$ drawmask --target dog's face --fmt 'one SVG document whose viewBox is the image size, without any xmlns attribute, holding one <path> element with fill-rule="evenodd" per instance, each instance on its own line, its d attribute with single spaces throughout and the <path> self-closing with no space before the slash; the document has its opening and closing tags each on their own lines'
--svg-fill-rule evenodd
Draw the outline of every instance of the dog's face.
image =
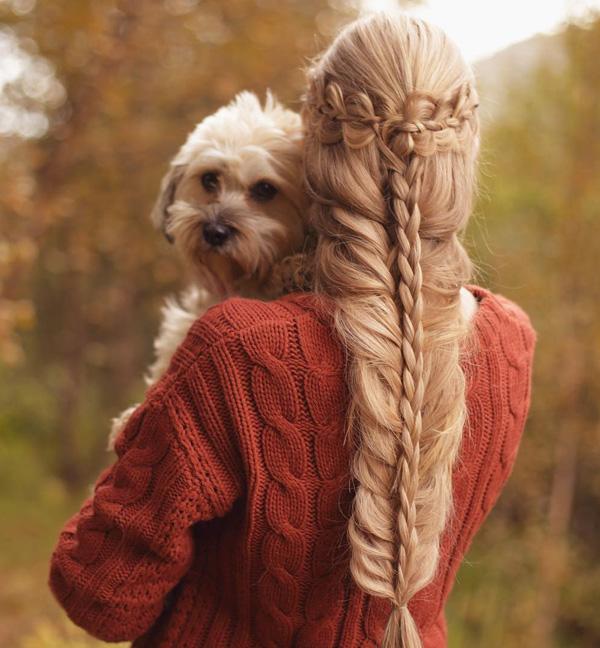
<svg viewBox="0 0 600 648">
<path fill-rule="evenodd" d="M 202 121 L 191 134 L 172 162 L 170 170 L 163 180 L 159 197 L 153 212 L 153 221 L 182 252 L 201 282 L 212 292 L 222 298 L 239 291 L 245 284 L 256 285 L 265 280 L 274 264 L 283 258 L 301 250 L 306 233 L 305 214 L 305 199 L 301 184 L 301 124 L 298 114 L 283 108 L 269 95 L 263 108 L 254 94 L 241 93 L 231 104 Z"/>
</svg>

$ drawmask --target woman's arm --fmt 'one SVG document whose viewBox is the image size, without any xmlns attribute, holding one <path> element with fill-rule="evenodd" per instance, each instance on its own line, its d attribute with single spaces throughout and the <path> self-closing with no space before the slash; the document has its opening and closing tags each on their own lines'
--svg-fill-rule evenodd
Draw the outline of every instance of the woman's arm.
<svg viewBox="0 0 600 648">
<path fill-rule="evenodd" d="M 235 441 L 218 403 L 220 386 L 213 358 L 217 344 L 206 349 L 184 370 L 177 366 L 150 391 L 146 401 L 136 409 L 116 442 L 117 461 L 100 475 L 92 495 L 63 529 L 52 557 L 49 584 L 56 597 L 72 620 L 93 635 L 107 641 L 132 640 L 146 632 L 161 613 L 166 597 L 189 568 L 194 552 L 191 528 L 194 523 L 224 515 L 242 493 L 243 473 Z M 183 348 L 182 356 L 190 356 L 190 350 Z"/>
</svg>

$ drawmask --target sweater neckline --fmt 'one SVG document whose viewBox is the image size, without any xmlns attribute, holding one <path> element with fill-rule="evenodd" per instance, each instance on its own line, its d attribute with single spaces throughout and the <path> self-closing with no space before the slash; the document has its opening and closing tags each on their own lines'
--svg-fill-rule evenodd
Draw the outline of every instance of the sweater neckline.
<svg viewBox="0 0 600 648">
<path fill-rule="evenodd" d="M 472 329 L 481 330 L 483 323 L 490 320 L 484 315 L 488 311 L 495 311 L 500 306 L 496 297 L 491 291 L 477 284 L 465 284 L 464 287 L 472 293 L 477 301 L 477 309 L 471 320 Z M 320 316 L 328 316 L 333 301 L 325 296 L 310 292 L 304 292 L 298 291 L 285 294 L 279 299 L 285 301 L 292 302 L 301 307 L 310 309 Z"/>
</svg>

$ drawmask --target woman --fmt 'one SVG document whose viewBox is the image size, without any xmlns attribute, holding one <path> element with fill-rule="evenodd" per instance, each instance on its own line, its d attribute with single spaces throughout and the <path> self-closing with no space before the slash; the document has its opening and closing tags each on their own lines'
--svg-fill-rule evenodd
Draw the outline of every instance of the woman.
<svg viewBox="0 0 600 648">
<path fill-rule="evenodd" d="M 444 605 L 464 553 L 511 472 L 528 409 L 535 333 L 526 314 L 510 300 L 470 283 L 472 266 L 459 240 L 471 210 L 480 133 L 473 76 L 454 44 L 438 29 L 415 18 L 377 16 L 350 24 L 311 69 L 303 111 L 306 128 L 305 178 L 314 203 L 314 224 L 318 234 L 314 293 L 292 293 L 270 303 L 234 297 L 214 307 L 195 323 L 164 378 L 149 392 L 117 442 L 118 461 L 100 476 L 92 496 L 64 529 L 52 559 L 50 585 L 72 620 L 105 640 L 134 640 L 134 646 L 445 647 Z"/>
</svg>

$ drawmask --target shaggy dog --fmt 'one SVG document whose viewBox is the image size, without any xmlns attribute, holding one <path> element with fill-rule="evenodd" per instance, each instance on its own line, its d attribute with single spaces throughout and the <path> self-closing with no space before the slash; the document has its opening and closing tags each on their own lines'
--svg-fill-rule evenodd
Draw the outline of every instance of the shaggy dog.
<svg viewBox="0 0 600 648">
<path fill-rule="evenodd" d="M 283 107 L 268 92 L 264 108 L 254 93 L 242 92 L 230 103 L 198 124 L 171 162 L 169 170 L 162 180 L 159 195 L 151 215 L 153 222 L 180 251 L 191 273 L 193 283 L 178 301 L 171 299 L 164 306 L 161 328 L 154 344 L 156 359 L 146 375 L 146 383 L 151 386 L 163 375 L 175 350 L 183 340 L 192 323 L 210 306 L 233 294 L 270 300 L 288 291 L 303 289 L 310 284 L 309 258 L 315 242 L 306 220 L 307 201 L 302 185 L 302 127 L 299 115 Z M 136 406 L 132 406 L 114 420 L 108 446 L 112 449 L 115 439 Z"/>
</svg>

